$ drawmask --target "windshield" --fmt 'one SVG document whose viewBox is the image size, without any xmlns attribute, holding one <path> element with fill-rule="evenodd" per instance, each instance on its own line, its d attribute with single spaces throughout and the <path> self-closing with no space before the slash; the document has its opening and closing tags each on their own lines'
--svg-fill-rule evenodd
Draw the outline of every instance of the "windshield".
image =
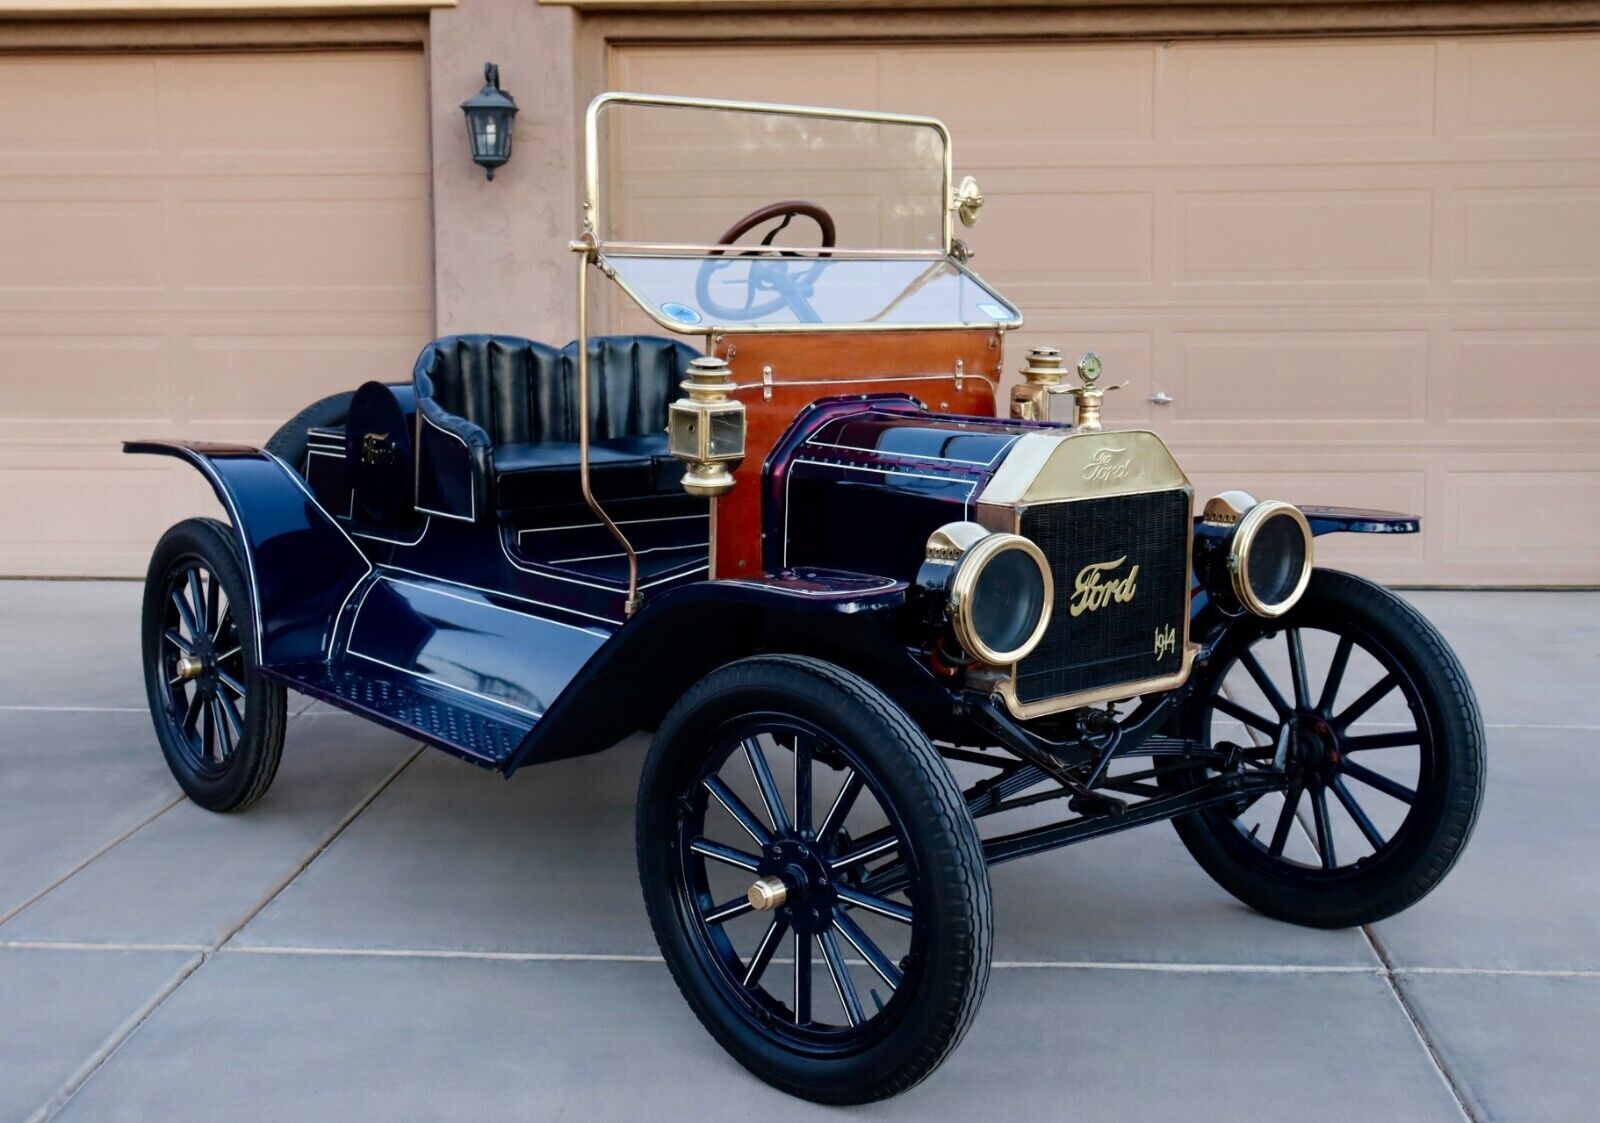
<svg viewBox="0 0 1600 1123">
<path fill-rule="evenodd" d="M 933 119 L 867 113 L 608 93 L 590 106 L 586 173 L 590 221 L 601 247 L 618 243 L 664 247 L 711 247 L 727 240 L 738 221 L 776 203 L 799 202 L 810 206 L 774 232 L 782 216 L 748 233 L 747 242 L 772 233 L 768 245 L 812 249 L 831 244 L 839 249 L 943 256 L 949 249 L 949 134 Z"/>
<path fill-rule="evenodd" d="M 868 326 L 956 326 L 1015 327 L 1021 323 L 1021 314 L 965 269 L 950 259 L 908 258 L 823 259 L 780 256 L 726 255 L 680 256 L 608 255 L 603 260 L 625 292 L 660 325 L 676 331 L 791 329 L 799 325 Z"/>
</svg>

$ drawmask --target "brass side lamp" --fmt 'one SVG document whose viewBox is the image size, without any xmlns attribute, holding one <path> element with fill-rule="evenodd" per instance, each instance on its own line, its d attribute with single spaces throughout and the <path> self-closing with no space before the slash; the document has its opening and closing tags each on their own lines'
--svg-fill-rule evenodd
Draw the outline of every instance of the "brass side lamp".
<svg viewBox="0 0 1600 1123">
<path fill-rule="evenodd" d="M 690 361 L 689 377 L 680 384 L 686 395 L 669 406 L 669 451 L 688 465 L 681 485 L 690 495 L 708 498 L 724 495 L 735 485 L 731 472 L 744 458 L 746 423 L 744 404 L 730 398 L 735 386 L 725 359 L 715 356 L 703 356 Z"/>
</svg>

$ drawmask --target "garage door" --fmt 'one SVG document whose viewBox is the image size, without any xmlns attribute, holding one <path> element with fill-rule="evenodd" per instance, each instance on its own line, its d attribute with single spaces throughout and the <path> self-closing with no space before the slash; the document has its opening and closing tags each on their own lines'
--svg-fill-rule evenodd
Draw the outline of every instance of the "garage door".
<svg viewBox="0 0 1600 1123">
<path fill-rule="evenodd" d="M 1023 306 L 1029 323 L 1007 350 L 1015 370 L 1027 345 L 1044 341 L 1101 352 L 1111 381 L 1133 381 L 1108 406 L 1116 424 L 1150 424 L 1171 442 L 1202 494 L 1230 485 L 1307 502 L 1370 505 L 1422 512 L 1420 537 L 1326 539 L 1325 559 L 1389 580 L 1427 583 L 1600 584 L 1600 36 L 1148 44 L 773 48 L 633 47 L 613 56 L 613 84 L 619 88 L 924 112 L 943 118 L 954 130 L 957 171 L 976 174 L 989 203 L 971 239 L 979 270 Z"/>
<path fill-rule="evenodd" d="M 155 539 L 168 523 L 215 505 L 197 474 L 164 460 L 119 455 L 120 438 L 153 435 L 262 442 L 281 421 L 312 399 L 375 377 L 403 377 L 432 328 L 427 103 L 420 51 L 257 54 L 0 56 L 0 574 L 142 574 Z"/>
</svg>

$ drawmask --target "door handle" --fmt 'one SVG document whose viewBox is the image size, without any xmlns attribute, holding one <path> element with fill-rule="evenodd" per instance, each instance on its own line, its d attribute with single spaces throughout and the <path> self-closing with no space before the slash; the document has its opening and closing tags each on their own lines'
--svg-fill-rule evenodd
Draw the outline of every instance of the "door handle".
<svg viewBox="0 0 1600 1123">
<path fill-rule="evenodd" d="M 1170 395 L 1163 391 L 1158 391 L 1149 396 L 1149 401 L 1158 405 L 1166 405 L 1172 403 L 1175 399 Z"/>
</svg>

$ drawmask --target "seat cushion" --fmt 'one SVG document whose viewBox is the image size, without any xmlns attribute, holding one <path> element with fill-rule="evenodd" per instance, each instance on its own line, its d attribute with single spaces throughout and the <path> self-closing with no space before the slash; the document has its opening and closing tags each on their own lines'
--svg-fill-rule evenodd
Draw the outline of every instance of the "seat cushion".
<svg viewBox="0 0 1600 1123">
<path fill-rule="evenodd" d="M 651 459 L 653 468 L 653 490 L 657 493 L 670 493 L 678 490 L 686 467 L 683 461 L 671 455 L 668 449 L 668 439 L 665 433 L 658 432 L 623 437 L 597 442 L 596 446 L 623 453 L 630 456 Z"/>
<path fill-rule="evenodd" d="M 495 508 L 501 514 L 565 504 L 582 503 L 579 445 L 575 442 L 538 442 L 496 446 L 493 452 Z M 590 486 L 597 500 L 638 498 L 676 490 L 682 475 L 682 464 L 667 453 L 664 433 L 593 442 L 590 447 Z"/>
</svg>

